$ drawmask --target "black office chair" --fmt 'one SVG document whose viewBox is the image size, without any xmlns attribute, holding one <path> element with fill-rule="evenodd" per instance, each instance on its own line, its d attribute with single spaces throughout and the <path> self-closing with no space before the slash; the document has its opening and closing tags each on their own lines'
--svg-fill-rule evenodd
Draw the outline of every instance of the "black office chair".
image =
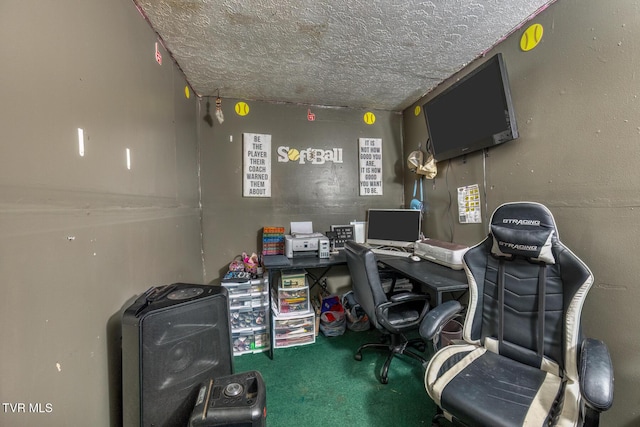
<svg viewBox="0 0 640 427">
<path fill-rule="evenodd" d="M 530 202 L 502 204 L 492 215 L 489 236 L 464 255 L 464 266 L 469 284 L 469 301 L 463 331 L 463 343 L 450 345 L 439 350 L 430 361 L 425 374 L 425 386 L 429 395 L 439 407 L 433 426 L 443 417 L 468 426 L 539 426 L 597 426 L 600 412 L 608 410 L 613 403 L 613 370 L 608 350 L 603 342 L 583 337 L 580 324 L 582 307 L 594 279 L 587 266 L 560 242 L 553 216 L 545 206 Z M 420 332 L 425 339 L 432 339 L 447 321 L 462 309 L 457 301 L 449 301 L 433 309 L 421 325 Z"/>
<path fill-rule="evenodd" d="M 350 240 L 344 245 L 355 298 L 367 315 L 371 323 L 384 335 L 381 342 L 364 344 L 357 351 L 354 357 L 358 361 L 362 360 L 362 350 L 366 348 L 377 348 L 390 352 L 381 370 L 379 379 L 382 384 L 388 384 L 388 372 L 390 364 L 394 356 L 403 354 L 417 360 L 426 366 L 426 361 L 419 353 L 414 351 L 412 347 L 424 352 L 425 345 L 421 338 L 407 339 L 405 333 L 419 328 L 420 323 L 429 309 L 428 296 L 411 292 L 403 292 L 386 294 L 382 285 L 374 253 L 366 247 Z"/>
</svg>

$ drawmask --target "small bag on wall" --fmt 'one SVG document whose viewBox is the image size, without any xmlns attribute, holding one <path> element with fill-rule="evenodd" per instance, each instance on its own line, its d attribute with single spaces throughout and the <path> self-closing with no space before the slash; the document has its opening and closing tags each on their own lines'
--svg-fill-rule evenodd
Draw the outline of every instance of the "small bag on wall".
<svg viewBox="0 0 640 427">
<path fill-rule="evenodd" d="M 426 154 L 426 161 L 425 159 L 425 155 L 420 149 L 415 151 L 411 152 L 407 160 L 407 164 L 410 171 L 420 175 L 424 176 L 428 179 L 436 178 L 437 173 L 437 168 L 435 160 L 433 156 L 429 153 Z"/>
<path fill-rule="evenodd" d="M 426 161 L 417 169 L 416 174 L 425 176 L 428 179 L 432 179 L 436 177 L 437 173 L 437 168 L 435 160 L 431 154 L 427 154 Z"/>
</svg>

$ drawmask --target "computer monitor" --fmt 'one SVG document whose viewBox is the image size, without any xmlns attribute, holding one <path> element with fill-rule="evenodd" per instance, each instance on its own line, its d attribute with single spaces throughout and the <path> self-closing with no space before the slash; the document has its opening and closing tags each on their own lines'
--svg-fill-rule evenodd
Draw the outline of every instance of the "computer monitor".
<svg viewBox="0 0 640 427">
<path fill-rule="evenodd" d="M 368 209 L 368 215 L 366 241 L 368 245 L 377 246 L 410 247 L 421 237 L 421 222 L 422 216 L 420 210 L 408 209 Z"/>
</svg>

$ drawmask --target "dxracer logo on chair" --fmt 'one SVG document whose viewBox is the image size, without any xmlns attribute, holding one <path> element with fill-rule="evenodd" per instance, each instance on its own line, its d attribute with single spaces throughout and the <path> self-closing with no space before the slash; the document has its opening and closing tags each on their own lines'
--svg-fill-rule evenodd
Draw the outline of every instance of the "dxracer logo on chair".
<svg viewBox="0 0 640 427">
<path fill-rule="evenodd" d="M 343 163 L 343 148 L 335 148 L 326 150 L 313 148 L 308 148 L 300 150 L 286 146 L 281 146 L 277 148 L 278 162 L 297 162 L 300 164 L 306 164 L 308 163 L 316 165 L 324 164 L 328 162 L 339 163 Z"/>
</svg>

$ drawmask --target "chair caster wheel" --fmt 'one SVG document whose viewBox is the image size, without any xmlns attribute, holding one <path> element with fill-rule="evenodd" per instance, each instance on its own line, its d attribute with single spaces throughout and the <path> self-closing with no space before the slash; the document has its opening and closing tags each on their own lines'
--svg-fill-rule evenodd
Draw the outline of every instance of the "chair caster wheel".
<svg viewBox="0 0 640 427">
<path fill-rule="evenodd" d="M 361 361 L 362 359 L 362 355 L 361 353 L 357 353 L 354 355 L 354 359 L 358 361 Z"/>
</svg>

